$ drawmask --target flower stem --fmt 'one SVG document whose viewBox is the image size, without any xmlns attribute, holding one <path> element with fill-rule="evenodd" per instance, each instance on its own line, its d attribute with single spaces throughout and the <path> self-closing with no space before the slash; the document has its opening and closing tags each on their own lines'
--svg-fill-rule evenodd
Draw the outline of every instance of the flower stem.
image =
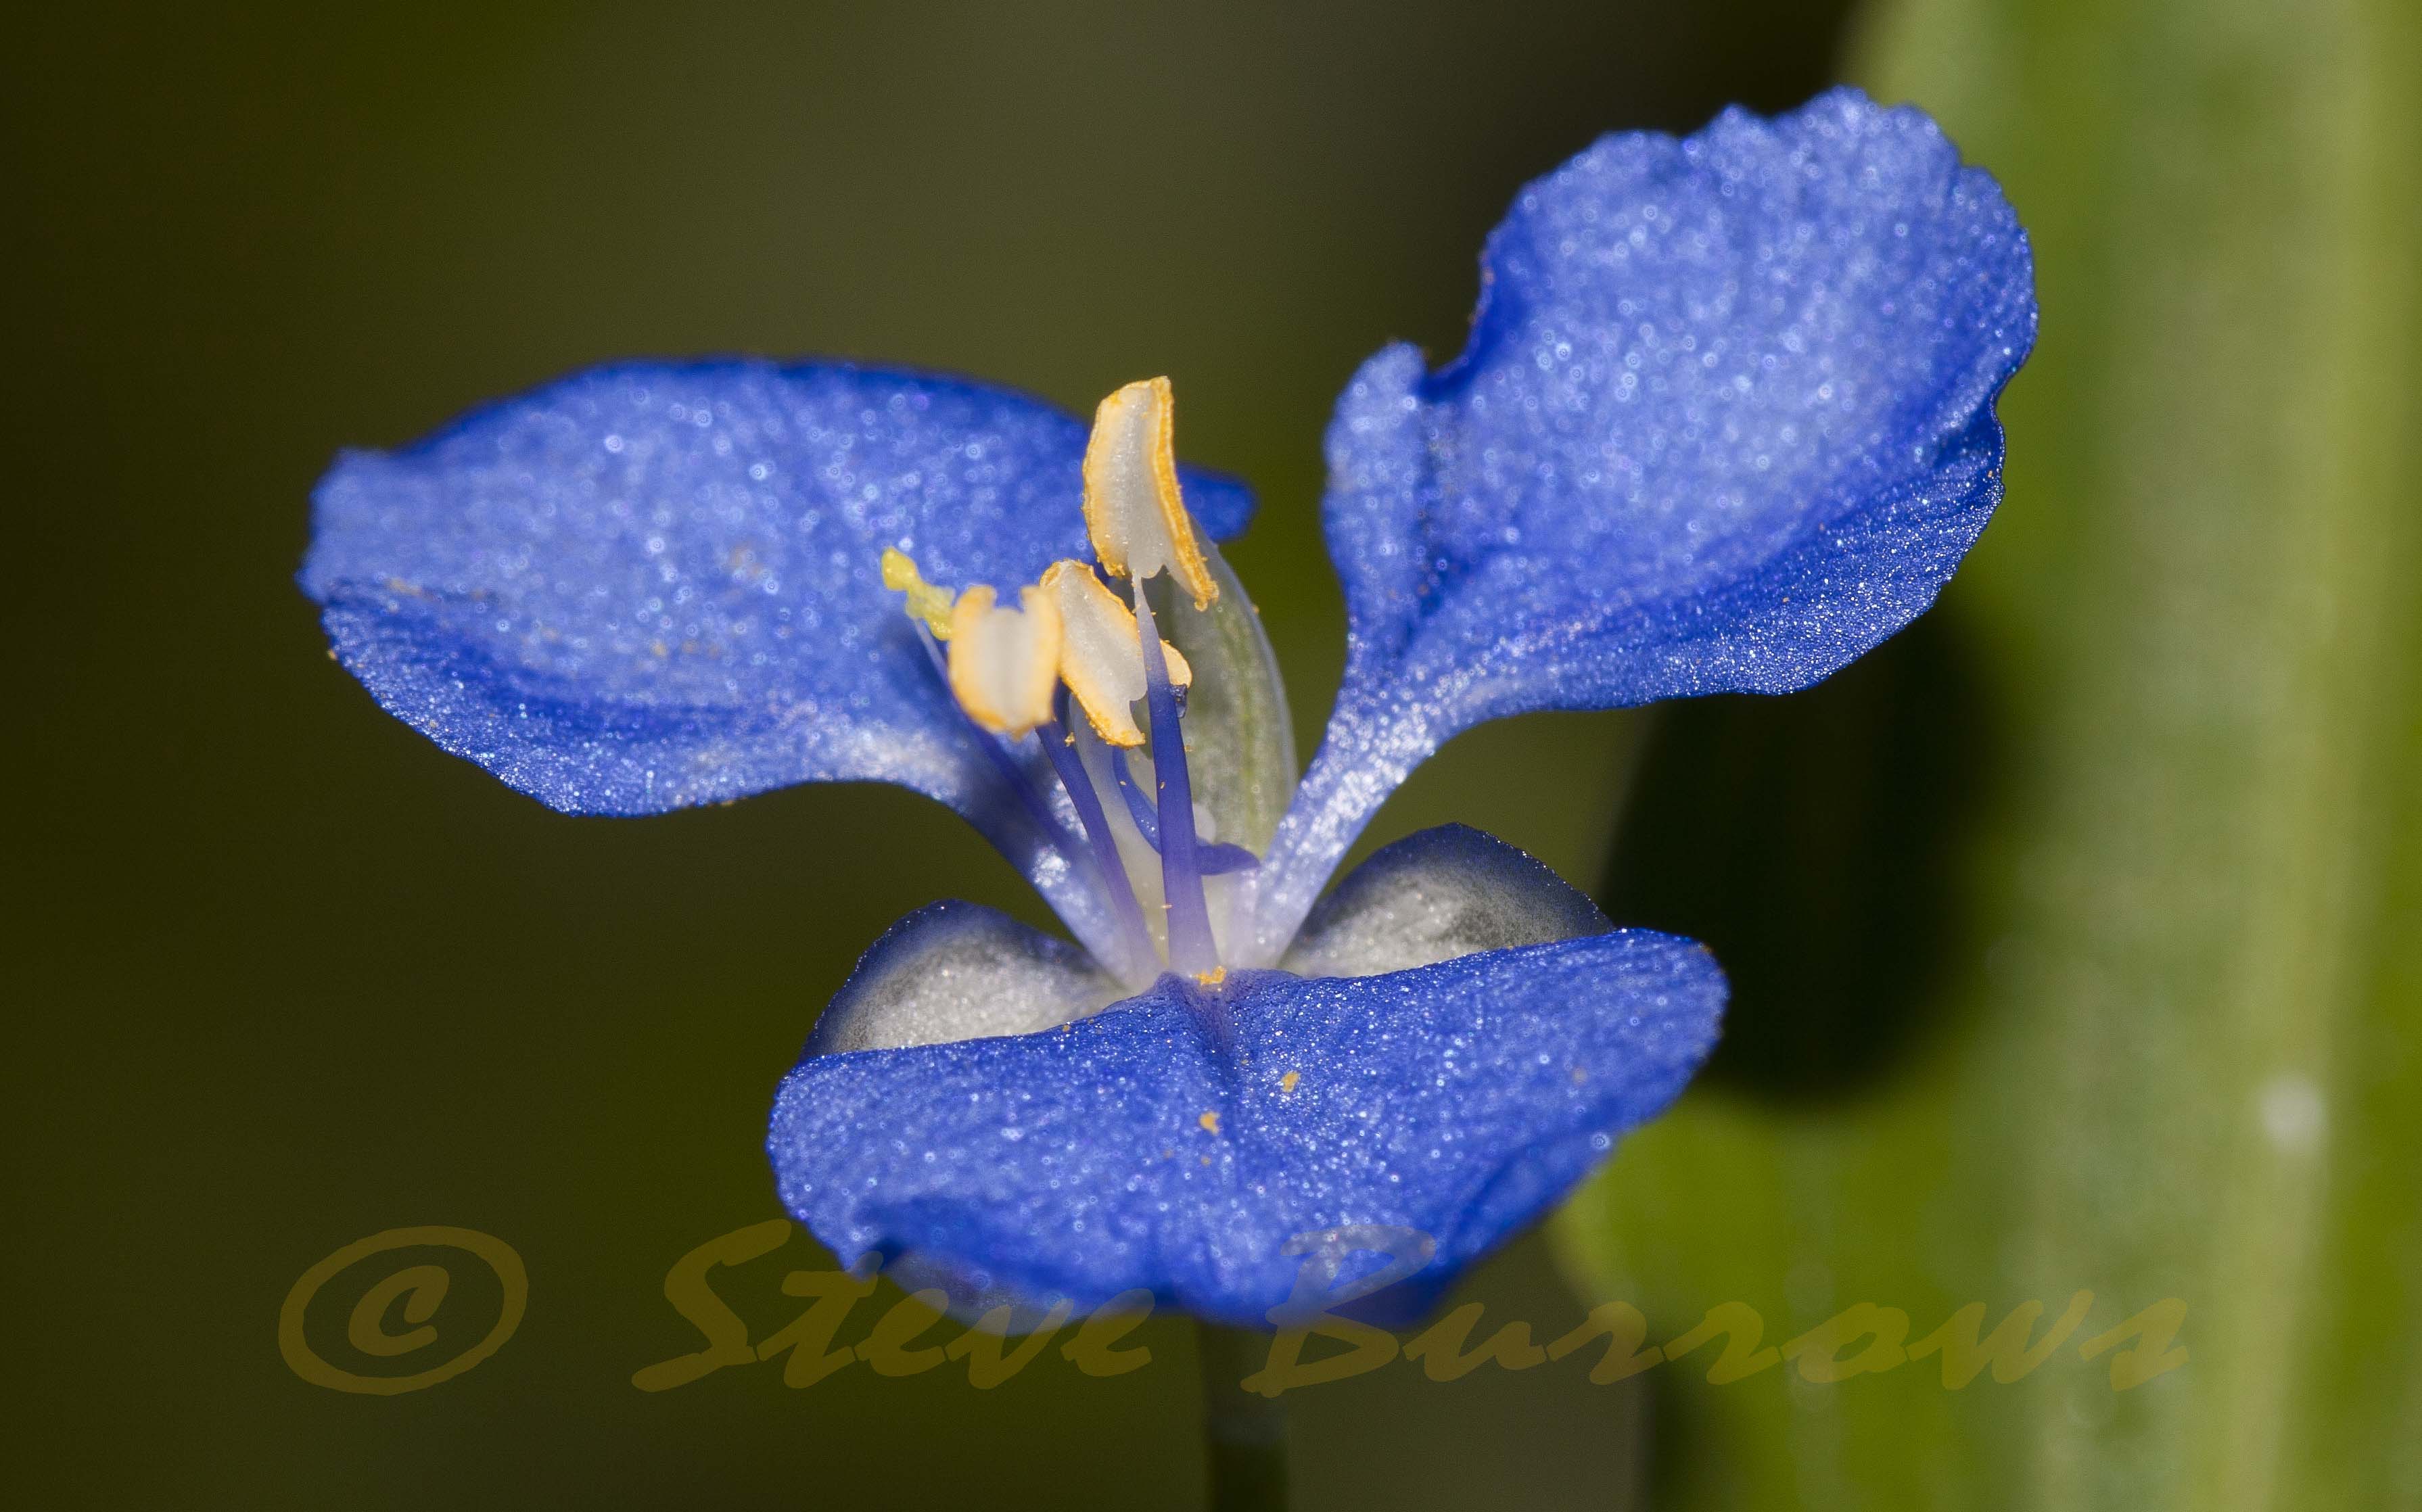
<svg viewBox="0 0 2422 1512">
<path fill-rule="evenodd" d="M 1287 1504 L 1284 1408 L 1280 1401 L 1243 1390 L 1239 1383 L 1267 1360 L 1268 1335 L 1203 1323 L 1198 1328 L 1198 1357 L 1202 1378 L 1209 1507 L 1214 1512 L 1282 1512 Z"/>
</svg>

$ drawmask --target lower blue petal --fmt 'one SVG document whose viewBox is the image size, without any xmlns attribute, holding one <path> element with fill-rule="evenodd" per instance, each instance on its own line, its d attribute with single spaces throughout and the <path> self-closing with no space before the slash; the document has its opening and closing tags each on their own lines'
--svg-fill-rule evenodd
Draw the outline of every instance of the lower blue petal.
<svg viewBox="0 0 2422 1512">
<path fill-rule="evenodd" d="M 1607 1155 L 1618 1135 L 1665 1108 L 1712 1047 L 1725 991 L 1721 973 L 1703 947 L 1640 930 L 1484 953 L 1376 977 L 1313 978 L 1250 970 L 1209 989 L 1176 977 L 1099 1014 L 1042 1033 L 808 1057 L 784 1079 L 774 1111 L 768 1147 L 783 1203 L 839 1255 L 905 1254 L 1027 1297 L 1065 1296 L 1087 1307 L 1136 1287 L 1205 1318 L 1252 1327 L 1287 1299 L 1307 1256 L 1289 1242 L 1350 1224 L 1418 1231 L 1437 1246 L 1413 1286 L 1431 1292 L 1543 1212 Z"/>
</svg>

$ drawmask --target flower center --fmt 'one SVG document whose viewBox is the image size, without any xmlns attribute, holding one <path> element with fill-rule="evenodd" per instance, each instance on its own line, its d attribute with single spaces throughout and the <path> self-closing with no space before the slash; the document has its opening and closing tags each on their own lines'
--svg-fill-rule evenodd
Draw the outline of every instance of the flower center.
<svg viewBox="0 0 2422 1512">
<path fill-rule="evenodd" d="M 1101 402 L 1083 462 L 1083 515 L 1098 564 L 1061 559 L 1006 607 L 993 588 L 979 584 L 959 594 L 924 582 L 914 560 L 896 549 L 884 553 L 883 582 L 901 593 L 953 697 L 996 756 L 996 764 L 1077 869 L 1090 873 L 1118 927 L 1120 959 L 1103 963 L 1134 985 L 1168 969 L 1214 984 L 1251 951 L 1255 872 L 1298 775 L 1277 667 L 1250 603 L 1185 507 L 1173 457 L 1173 396 L 1165 377 L 1128 385 Z"/>
</svg>

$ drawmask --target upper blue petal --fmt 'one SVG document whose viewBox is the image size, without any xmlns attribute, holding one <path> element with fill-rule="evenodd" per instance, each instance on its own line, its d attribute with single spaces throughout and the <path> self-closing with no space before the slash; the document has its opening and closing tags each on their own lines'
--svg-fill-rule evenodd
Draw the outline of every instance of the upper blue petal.
<svg viewBox="0 0 2422 1512">
<path fill-rule="evenodd" d="M 575 813 L 649 813 L 815 780 L 888 780 L 931 795 L 971 817 L 1068 913 L 1084 904 L 1031 815 L 1020 808 L 942 686 L 878 567 L 883 547 L 907 549 L 935 583 L 1014 588 L 1061 557 L 1089 557 L 1079 507 L 1085 424 L 1040 400 L 952 379 L 834 364 L 722 361 L 602 367 L 477 411 L 406 449 L 343 454 L 319 486 L 303 588 L 321 604 L 337 655 L 385 708 L 441 745 L 553 808 Z M 1241 529 L 1251 505 L 1241 485 L 1188 469 L 1187 500 L 1215 536 Z"/>
<path fill-rule="evenodd" d="M 1712 1046 L 1724 988 L 1705 950 L 1672 937 L 1628 930 L 1480 953 L 1376 977 L 1302 978 L 1277 971 L 1237 972 L 1214 990 L 1171 976 L 1144 994 L 1048 1032 L 807 1057 L 783 1082 L 768 1142 L 783 1203 L 841 1256 L 912 1253 L 927 1270 L 1015 1296 L 1067 1296 L 1085 1307 L 1135 1288 L 1214 1320 L 1265 1326 L 1307 1262 L 1298 1240 L 1348 1224 L 1415 1230 L 1437 1246 L 1414 1287 L 1431 1292 L 1553 1203 L 1607 1154 L 1617 1135 L 1664 1108 Z"/>
<path fill-rule="evenodd" d="M 1408 347 L 1382 351 L 1351 382 L 1330 430 L 1326 528 L 1350 609 L 1349 662 L 1337 711 L 1280 845 L 1269 912 L 1291 924 L 1381 797 L 1439 744 L 1473 722 L 1531 709 L 1617 706 L 1723 690 L 1785 692 L 1827 676 L 1930 605 L 1999 502 L 2003 436 L 1991 404 L 2031 347 L 2036 320 L 2029 245 L 2008 203 L 1923 114 L 1841 89 L 1771 121 L 1732 110 L 1688 141 L 1652 134 L 1610 136 L 1523 192 L 1485 249 L 1483 298 L 1467 351 L 1436 374 Z"/>
</svg>

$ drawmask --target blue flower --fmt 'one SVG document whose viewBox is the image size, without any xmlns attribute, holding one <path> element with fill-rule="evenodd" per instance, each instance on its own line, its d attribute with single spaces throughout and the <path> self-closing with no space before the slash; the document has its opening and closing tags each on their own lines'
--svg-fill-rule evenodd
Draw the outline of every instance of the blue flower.
<svg viewBox="0 0 2422 1512">
<path fill-rule="evenodd" d="M 398 717 L 543 802 L 570 813 L 644 814 L 819 780 L 889 780 L 953 806 L 1034 881 L 1077 944 L 962 902 L 917 911 L 878 940 L 823 1015 L 777 1098 L 768 1144 L 783 1202 L 839 1254 L 895 1260 L 972 1307 L 997 1298 L 1091 1304 L 1136 1288 L 1214 1320 L 1257 1324 L 1288 1297 L 1308 1247 L 1372 1224 L 1423 1235 L 1422 1297 L 1546 1209 L 1684 1085 L 1715 1039 L 1724 984 L 1701 947 L 1609 921 L 1541 866 L 1481 834 L 1451 827 L 1390 845 L 1323 895 L 1349 843 L 1407 773 L 1456 732 L 1502 715 L 1806 686 L 1892 634 L 1931 603 L 1998 503 L 2003 442 L 1992 402 L 2027 353 L 2036 323 L 2027 243 L 2003 196 L 1921 116 L 1841 90 L 1772 121 L 1729 112 L 1693 138 L 1612 135 L 1524 190 L 1485 250 L 1483 298 L 1466 351 L 1437 372 L 1402 345 L 1373 356 L 1343 394 L 1328 439 L 1327 538 L 1350 611 L 1347 666 L 1334 714 L 1301 780 L 1275 667 L 1250 605 L 1214 544 L 1245 527 L 1251 504 L 1237 483 L 1174 465 L 1167 383 L 1122 388 L 1087 426 L 1034 400 L 961 381 L 844 365 L 737 361 L 602 368 L 478 412 L 404 451 L 344 455 L 317 490 L 315 540 L 302 574 L 342 663 Z"/>
</svg>

